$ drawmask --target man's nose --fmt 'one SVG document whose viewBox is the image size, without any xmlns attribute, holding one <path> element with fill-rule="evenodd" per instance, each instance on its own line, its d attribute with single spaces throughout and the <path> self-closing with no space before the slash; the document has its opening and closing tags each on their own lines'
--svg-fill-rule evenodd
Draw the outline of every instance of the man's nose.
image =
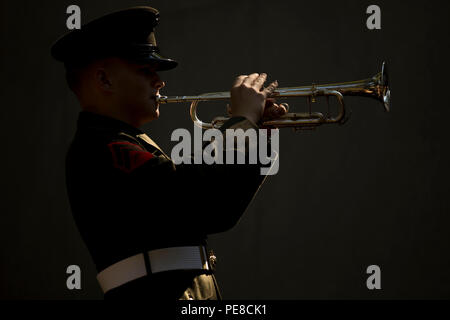
<svg viewBox="0 0 450 320">
<path fill-rule="evenodd" d="M 153 85 L 155 89 L 159 90 L 163 88 L 165 86 L 165 82 L 163 81 L 158 77 L 157 77 Z"/>
</svg>

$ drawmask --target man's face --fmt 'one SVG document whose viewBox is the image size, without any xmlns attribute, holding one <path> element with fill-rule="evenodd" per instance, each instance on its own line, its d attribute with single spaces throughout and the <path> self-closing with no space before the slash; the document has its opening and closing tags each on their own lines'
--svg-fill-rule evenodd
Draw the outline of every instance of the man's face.
<svg viewBox="0 0 450 320">
<path fill-rule="evenodd" d="M 159 94 L 159 90 L 164 87 L 164 83 L 159 77 L 155 70 L 156 66 L 153 64 L 139 64 L 131 63 L 121 59 L 114 59 L 114 67 L 113 89 L 114 95 L 118 102 L 122 111 L 126 113 L 136 124 L 141 125 L 159 117 L 159 105 L 156 101 L 156 95 Z"/>
</svg>

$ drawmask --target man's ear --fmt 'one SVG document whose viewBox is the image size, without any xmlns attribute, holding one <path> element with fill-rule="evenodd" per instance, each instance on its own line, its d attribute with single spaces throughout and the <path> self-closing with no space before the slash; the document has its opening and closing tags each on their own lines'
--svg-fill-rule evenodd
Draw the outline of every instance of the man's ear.
<svg viewBox="0 0 450 320">
<path fill-rule="evenodd" d="M 103 68 L 98 68 L 95 72 L 95 80 L 98 87 L 105 91 L 107 91 L 111 92 L 112 90 L 112 80 L 109 73 Z"/>
</svg>

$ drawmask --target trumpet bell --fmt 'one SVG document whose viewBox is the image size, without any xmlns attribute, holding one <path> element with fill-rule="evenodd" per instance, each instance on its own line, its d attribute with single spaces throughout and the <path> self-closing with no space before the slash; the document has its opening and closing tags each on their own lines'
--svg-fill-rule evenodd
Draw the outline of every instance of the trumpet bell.
<svg viewBox="0 0 450 320">
<path fill-rule="evenodd" d="M 385 62 L 383 62 L 382 67 L 380 78 L 380 89 L 382 93 L 381 98 L 382 96 L 382 101 L 386 111 L 389 112 L 390 110 L 390 91 L 388 75 L 387 71 L 387 67 Z"/>
</svg>

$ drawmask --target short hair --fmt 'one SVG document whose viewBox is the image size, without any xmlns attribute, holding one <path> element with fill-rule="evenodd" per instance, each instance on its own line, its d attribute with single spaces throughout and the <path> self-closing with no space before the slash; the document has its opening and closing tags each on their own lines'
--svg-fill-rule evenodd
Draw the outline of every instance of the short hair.
<svg viewBox="0 0 450 320">
<path fill-rule="evenodd" d="M 79 90 L 79 87 L 81 79 L 81 74 L 80 69 L 72 67 L 73 66 L 66 66 L 65 71 L 65 77 L 69 88 L 75 93 Z"/>
<path fill-rule="evenodd" d="M 64 63 L 65 69 L 65 77 L 69 88 L 77 95 L 79 94 L 80 90 L 81 80 L 83 73 L 85 70 L 93 61 L 83 60 L 85 61 L 71 62 L 66 62 Z"/>
</svg>

